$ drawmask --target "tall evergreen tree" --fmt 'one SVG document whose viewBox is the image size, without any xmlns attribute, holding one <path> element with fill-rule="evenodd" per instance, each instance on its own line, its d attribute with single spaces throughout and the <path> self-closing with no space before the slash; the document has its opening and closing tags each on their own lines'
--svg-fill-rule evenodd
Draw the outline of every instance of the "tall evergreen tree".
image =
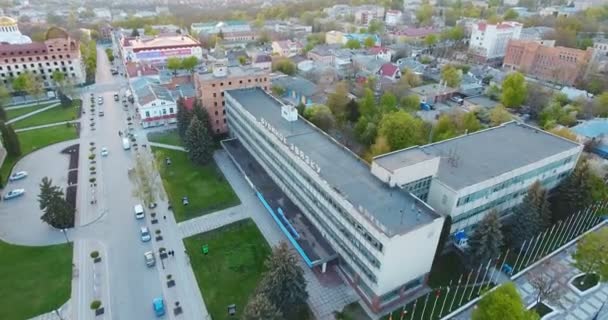
<svg viewBox="0 0 608 320">
<path fill-rule="evenodd" d="M 177 112 L 176 116 L 178 133 L 182 140 L 184 139 L 186 131 L 191 122 L 193 115 L 192 111 L 186 108 L 184 98 L 180 98 L 177 102 Z"/>
<path fill-rule="evenodd" d="M 308 293 L 306 289 L 306 283 L 303 271 L 298 262 L 298 258 L 285 242 L 282 242 L 272 250 L 273 252 L 266 262 L 267 271 L 260 282 L 257 291 L 257 295 L 262 294 L 268 297 L 268 298 L 287 319 L 293 319 L 297 313 L 301 312 L 305 305 L 308 298 Z"/>
<path fill-rule="evenodd" d="M 517 248 L 525 241 L 530 239 L 546 229 L 551 223 L 551 213 L 548 192 L 542 186 L 538 180 L 530 186 L 530 187 L 521 204 L 515 208 L 513 217 L 512 234 L 512 242 Z"/>
<path fill-rule="evenodd" d="M 40 185 L 39 203 L 40 209 L 44 212 L 40 219 L 53 227 L 60 229 L 73 227 L 74 223 L 75 209 L 65 200 L 63 191 L 57 186 L 52 185 L 52 181 L 46 177 L 44 177 Z"/>
<path fill-rule="evenodd" d="M 361 114 L 360 114 L 359 110 L 359 106 L 356 100 L 355 99 L 351 99 L 346 105 L 346 116 L 347 120 L 353 123 L 357 122 Z"/>
<path fill-rule="evenodd" d="M 491 259 L 498 257 L 501 253 L 501 248 L 503 245 L 503 235 L 501 229 L 501 223 L 499 219 L 499 213 L 495 210 L 493 210 L 485 216 L 478 224 L 469 242 L 469 252 L 472 258 L 475 263 L 484 263 Z"/>
<path fill-rule="evenodd" d="M 189 127 L 186 132 L 184 142 L 186 150 L 188 150 L 188 157 L 193 162 L 200 165 L 204 165 L 208 163 L 212 160 L 213 150 L 213 139 L 209 134 L 206 127 L 197 117 L 193 117 Z"/>
<path fill-rule="evenodd" d="M 261 294 L 257 294 L 252 297 L 247 304 L 244 310 L 243 316 L 243 320 L 279 320 L 284 319 L 280 311 L 276 307 L 265 295 Z"/>
<path fill-rule="evenodd" d="M 6 121 L 7 119 L 7 115 L 5 110 L 3 106 L 1 104 L 0 107 L 0 120 L 2 121 Z"/>
<path fill-rule="evenodd" d="M 13 156 L 17 157 L 21 155 L 21 149 L 19 139 L 17 135 L 13 129 L 11 125 L 7 125 L 3 122 L 0 122 L 0 131 L 2 138 L 3 144 L 7 151 L 7 154 Z"/>
<path fill-rule="evenodd" d="M 200 99 L 196 99 L 193 105 L 193 109 L 192 111 L 194 115 L 195 116 L 204 124 L 207 129 L 208 133 L 211 135 L 215 134 L 214 133 L 211 126 L 211 123 L 209 115 L 207 111 L 202 104 L 201 100 Z"/>
<path fill-rule="evenodd" d="M 574 171 L 563 181 L 561 183 L 552 197 L 553 218 L 555 222 L 564 219 L 573 214 L 583 209 L 592 203 L 591 173 L 587 159 L 582 158 L 577 165 Z"/>
</svg>

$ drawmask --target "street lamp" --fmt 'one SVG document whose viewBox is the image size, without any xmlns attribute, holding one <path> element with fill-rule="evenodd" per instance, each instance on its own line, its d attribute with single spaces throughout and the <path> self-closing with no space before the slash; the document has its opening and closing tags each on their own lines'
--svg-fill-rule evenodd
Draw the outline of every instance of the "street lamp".
<svg viewBox="0 0 608 320">
<path fill-rule="evenodd" d="M 64 234 L 66 241 L 66 243 L 69 243 L 69 240 L 67 234 L 67 230 L 68 229 L 64 228 L 60 230 L 62 231 L 61 232 Z"/>
</svg>

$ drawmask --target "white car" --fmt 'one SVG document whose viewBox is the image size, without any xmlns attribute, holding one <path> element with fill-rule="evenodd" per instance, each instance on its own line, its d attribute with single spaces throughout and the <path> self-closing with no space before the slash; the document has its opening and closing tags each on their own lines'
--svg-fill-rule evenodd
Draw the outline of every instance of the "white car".
<svg viewBox="0 0 608 320">
<path fill-rule="evenodd" d="M 145 215 L 144 212 L 143 206 L 140 204 L 138 204 L 134 206 L 134 210 L 136 219 L 143 219 Z"/>
<path fill-rule="evenodd" d="M 10 191 L 4 195 L 4 199 L 7 200 L 22 196 L 25 192 L 25 189 L 15 189 Z"/>
<path fill-rule="evenodd" d="M 147 242 L 151 240 L 151 236 L 147 227 L 141 227 L 140 231 L 140 235 L 141 239 L 143 242 Z"/>
<path fill-rule="evenodd" d="M 102 105 L 104 101 L 103 102 L 103 97 L 99 97 L 98 100 L 98 104 L 101 105 Z"/>
<path fill-rule="evenodd" d="M 144 253 L 145 261 L 147 266 L 149 267 L 153 267 L 155 264 L 155 257 L 153 252 L 152 251 L 148 251 Z"/>
<path fill-rule="evenodd" d="M 28 173 L 25 171 L 20 171 L 12 174 L 9 178 L 10 181 L 14 181 L 22 179 L 28 176 Z"/>
<path fill-rule="evenodd" d="M 103 147 L 101 150 L 101 156 L 106 157 L 104 156 L 108 156 L 109 153 L 108 152 L 107 148 Z"/>
</svg>

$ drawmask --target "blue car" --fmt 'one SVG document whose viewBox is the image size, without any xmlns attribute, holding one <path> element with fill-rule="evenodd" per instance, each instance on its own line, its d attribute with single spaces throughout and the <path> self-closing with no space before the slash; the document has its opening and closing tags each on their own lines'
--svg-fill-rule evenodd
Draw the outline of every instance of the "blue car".
<svg viewBox="0 0 608 320">
<path fill-rule="evenodd" d="M 160 317 L 164 315 L 165 313 L 165 309 L 164 302 L 162 298 L 155 298 L 153 301 L 153 308 L 155 313 L 157 317 Z"/>
</svg>

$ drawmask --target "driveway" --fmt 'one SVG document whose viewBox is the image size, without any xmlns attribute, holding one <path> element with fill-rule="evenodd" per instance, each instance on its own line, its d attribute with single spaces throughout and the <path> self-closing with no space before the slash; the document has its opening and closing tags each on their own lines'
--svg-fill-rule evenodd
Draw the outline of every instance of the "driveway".
<svg viewBox="0 0 608 320">
<path fill-rule="evenodd" d="M 27 155 L 15 165 L 13 172 L 22 171 L 27 171 L 29 176 L 24 179 L 11 182 L 4 188 L 5 192 L 18 188 L 26 189 L 26 194 L 18 198 L 0 202 L 0 238 L 4 241 L 15 244 L 26 245 L 47 245 L 65 242 L 65 237 L 60 231 L 51 227 L 40 219 L 42 212 L 38 206 L 39 185 L 43 177 L 50 177 L 55 185 L 59 185 L 64 191 L 67 186 L 69 156 L 61 153 L 63 149 L 78 142 L 78 140 L 71 140 L 49 146 Z"/>
</svg>

